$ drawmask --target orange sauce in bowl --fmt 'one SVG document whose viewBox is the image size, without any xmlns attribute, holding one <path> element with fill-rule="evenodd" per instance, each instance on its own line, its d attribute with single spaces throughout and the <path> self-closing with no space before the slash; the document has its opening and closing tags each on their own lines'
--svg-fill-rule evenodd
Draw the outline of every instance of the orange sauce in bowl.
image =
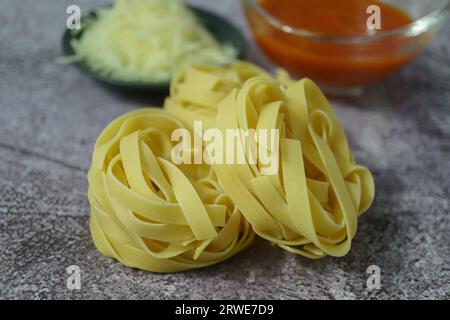
<svg viewBox="0 0 450 320">
<path fill-rule="evenodd" d="M 257 20 L 256 13 L 247 10 L 251 25 L 257 41 L 266 53 L 272 60 L 296 75 L 309 77 L 321 84 L 333 86 L 343 86 L 362 85 L 381 80 L 407 63 L 415 57 L 419 51 L 411 39 L 401 37 L 401 35 L 382 37 L 377 40 L 351 43 L 323 40 L 291 34 L 284 31 L 266 22 L 261 23 L 261 17 Z M 412 19 L 403 11 L 391 5 L 375 0 L 261 0 L 258 5 L 271 15 L 289 27 L 306 30 L 318 34 L 340 37 L 365 36 L 373 32 L 379 33 L 403 27 L 411 23 Z M 371 5 L 377 5 L 380 9 L 381 30 L 368 30 L 367 21 L 371 15 L 366 9 Z"/>
</svg>

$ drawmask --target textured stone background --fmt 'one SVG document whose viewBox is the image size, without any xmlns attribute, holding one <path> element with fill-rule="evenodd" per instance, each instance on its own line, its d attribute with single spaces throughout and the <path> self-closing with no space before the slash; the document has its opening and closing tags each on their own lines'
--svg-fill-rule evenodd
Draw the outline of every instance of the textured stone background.
<svg viewBox="0 0 450 320">
<path fill-rule="evenodd" d="M 138 298 L 155 299 L 178 298 L 267 298 L 271 299 L 322 298 L 351 298 L 374 299 L 397 298 L 450 298 L 450 244 L 449 209 L 450 183 L 450 44 L 448 24 L 429 48 L 418 60 L 387 81 L 367 89 L 363 96 L 333 102 L 347 132 L 356 159 L 373 170 L 377 187 L 377 196 L 373 207 L 360 219 L 359 230 L 350 253 L 342 259 L 328 258 L 312 261 L 286 253 L 260 239 L 244 253 L 218 265 L 201 270 L 175 274 L 153 274 L 127 268 L 97 252 L 89 236 L 86 172 L 95 139 L 105 125 L 115 117 L 136 107 L 157 102 L 161 97 L 126 95 L 109 91 L 77 72 L 73 67 L 54 64 L 54 59 L 61 54 L 60 37 L 65 25 L 65 9 L 68 4 L 78 3 L 84 11 L 99 5 L 103 1 L 35 0 L 0 0 L 0 298 Z M 195 1 L 231 17 L 243 30 L 247 29 L 237 0 Z M 369 292 L 365 287 L 366 268 L 372 264 L 380 265 L 382 272 L 382 290 Z M 74 263 L 82 269 L 82 289 L 76 292 L 66 289 L 66 267 Z M 253 45 L 246 30 L 249 41 L 249 59 L 268 66 L 267 62 Z"/>
</svg>

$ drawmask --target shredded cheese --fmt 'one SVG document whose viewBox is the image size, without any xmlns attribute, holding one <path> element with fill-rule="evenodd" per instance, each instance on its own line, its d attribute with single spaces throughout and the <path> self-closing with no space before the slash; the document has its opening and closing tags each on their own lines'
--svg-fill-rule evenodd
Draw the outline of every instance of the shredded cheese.
<svg viewBox="0 0 450 320">
<path fill-rule="evenodd" d="M 98 11 L 98 17 L 88 21 L 84 32 L 80 38 L 72 40 L 71 44 L 75 52 L 75 56 L 70 58 L 66 61 L 85 61 L 92 70 L 106 76 L 120 80 L 138 82 L 167 82 L 175 72 L 182 67 L 193 64 L 222 65 L 230 64 L 236 56 L 236 49 L 229 44 L 219 44 L 210 32 L 198 22 L 195 14 L 178 0 L 117 0 L 112 7 L 105 8 Z"/>
</svg>

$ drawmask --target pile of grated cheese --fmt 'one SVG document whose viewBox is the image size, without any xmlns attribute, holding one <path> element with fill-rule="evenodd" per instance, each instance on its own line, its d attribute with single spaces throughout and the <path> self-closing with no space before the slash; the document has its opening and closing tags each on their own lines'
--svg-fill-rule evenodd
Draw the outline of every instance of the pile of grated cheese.
<svg viewBox="0 0 450 320">
<path fill-rule="evenodd" d="M 80 39 L 74 39 L 71 44 L 76 54 L 69 59 L 73 61 L 85 61 L 91 69 L 99 73 L 119 80 L 141 82 L 167 82 L 178 69 L 187 65 L 197 64 L 226 65 L 231 63 L 236 57 L 236 49 L 228 44 L 220 45 L 210 32 L 203 27 L 194 14 L 180 0 L 117 0 L 112 6 L 98 11 L 98 18 L 89 22 L 86 29 Z"/>
</svg>

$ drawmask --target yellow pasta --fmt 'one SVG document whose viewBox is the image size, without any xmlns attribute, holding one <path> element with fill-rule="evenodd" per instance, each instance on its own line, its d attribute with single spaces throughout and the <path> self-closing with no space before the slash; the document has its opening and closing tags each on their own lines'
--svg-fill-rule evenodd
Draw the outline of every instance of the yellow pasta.
<svg viewBox="0 0 450 320">
<path fill-rule="evenodd" d="M 270 78 L 270 75 L 262 69 L 253 64 L 241 61 L 237 61 L 230 68 L 207 66 L 191 66 L 183 69 L 177 73 L 171 82 L 170 95 L 166 100 L 164 106 L 165 110 L 180 117 L 187 124 L 191 126 L 195 120 L 199 120 L 203 122 L 203 128 L 209 128 L 214 127 L 218 103 L 235 88 L 240 88 L 247 79 L 256 76 L 262 76 Z"/>
<path fill-rule="evenodd" d="M 147 108 L 125 114 L 108 125 L 97 140 L 89 173 L 89 199 L 91 206 L 91 232 L 96 246 L 105 255 L 115 258 L 128 266 L 156 272 L 172 272 L 207 266 L 228 258 L 250 245 L 255 233 L 289 252 L 312 258 L 318 258 L 328 255 L 339 257 L 348 252 L 357 229 L 357 219 L 373 202 L 375 191 L 372 175 L 368 169 L 355 163 L 344 132 L 328 101 L 315 84 L 309 79 L 296 81 L 280 70 L 276 80 L 261 69 L 249 63 L 238 62 L 229 68 L 194 66 L 181 70 L 172 80 L 170 96 L 165 101 L 164 109 Z M 247 140 L 238 139 L 236 148 L 245 154 L 245 163 L 186 164 L 176 165 L 170 155 L 176 143 L 170 140 L 174 130 L 182 128 L 192 131 L 194 120 L 202 120 L 204 128 L 218 128 L 227 146 L 226 130 L 277 130 L 279 149 L 274 149 L 271 144 L 251 136 L 253 145 L 262 145 L 278 159 L 276 174 L 264 175 L 265 164 L 260 161 L 252 162 L 247 149 Z M 182 151 L 192 155 L 199 151 L 194 148 Z M 201 145 L 202 152 L 207 146 Z"/>
<path fill-rule="evenodd" d="M 297 82 L 292 80 L 281 82 L 261 77 L 256 77 L 247 81 L 241 89 L 232 91 L 226 98 L 219 103 L 216 126 L 222 130 L 237 128 L 246 130 L 259 128 L 276 129 L 281 131 L 280 139 L 279 170 L 277 175 L 262 175 L 260 164 L 218 164 L 214 166 L 220 185 L 233 200 L 253 227 L 257 234 L 290 252 L 317 259 L 326 255 L 343 256 L 348 252 L 357 228 L 357 217 L 371 205 L 374 197 L 374 183 L 371 173 L 366 168 L 356 164 L 348 146 L 345 134 L 327 100 L 315 84 L 307 78 Z M 241 141 L 238 147 L 244 150 L 246 145 Z"/>
<path fill-rule="evenodd" d="M 210 167 L 199 165 L 183 165 L 177 166 L 171 162 L 171 151 L 174 145 L 170 138 L 173 131 L 183 126 L 178 119 L 160 109 L 148 108 L 124 114 L 106 127 L 97 140 L 88 176 L 89 184 L 88 195 L 91 207 L 91 232 L 95 245 L 104 255 L 113 257 L 128 266 L 156 272 L 172 272 L 207 266 L 222 261 L 248 246 L 254 238 L 253 231 L 229 197 L 218 186 Z"/>
</svg>

